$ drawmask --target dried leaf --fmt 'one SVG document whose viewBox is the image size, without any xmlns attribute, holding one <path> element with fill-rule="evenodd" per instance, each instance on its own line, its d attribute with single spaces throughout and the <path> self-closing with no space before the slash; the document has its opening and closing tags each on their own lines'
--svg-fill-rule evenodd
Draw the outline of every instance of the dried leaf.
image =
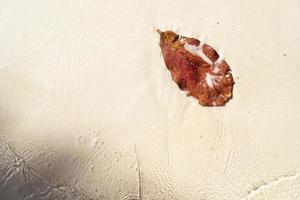
<svg viewBox="0 0 300 200">
<path fill-rule="evenodd" d="M 234 83 L 230 68 L 225 60 L 210 46 L 194 38 L 190 38 L 179 35 L 171 31 L 166 31 L 164 32 L 157 30 L 160 35 L 160 45 L 165 63 L 172 76 L 172 78 L 178 85 L 180 89 L 184 91 L 189 95 L 195 97 L 201 105 L 208 106 L 223 106 L 232 96 L 232 91 Z"/>
</svg>

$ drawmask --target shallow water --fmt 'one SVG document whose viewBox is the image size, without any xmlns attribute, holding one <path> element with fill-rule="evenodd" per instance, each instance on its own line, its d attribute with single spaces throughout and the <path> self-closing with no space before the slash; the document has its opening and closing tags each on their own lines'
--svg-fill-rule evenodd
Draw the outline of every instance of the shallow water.
<svg viewBox="0 0 300 200">
<path fill-rule="evenodd" d="M 188 1 L 102 1 L 45 1 L 41 3 L 34 1 L 2 1 L 0 16 L 0 47 L 0 199 L 10 200 L 21 199 L 180 199 L 238 200 L 243 199 L 299 199 L 300 165 L 299 104 L 300 75 L 298 54 L 300 43 L 299 3 L 295 1 Z M 197 101 L 181 92 L 173 81 L 160 55 L 159 38 L 155 28 L 170 29 L 183 35 L 203 39 L 223 54 L 230 66 L 236 82 L 232 98 L 225 107 L 212 108 L 200 106 Z"/>
</svg>

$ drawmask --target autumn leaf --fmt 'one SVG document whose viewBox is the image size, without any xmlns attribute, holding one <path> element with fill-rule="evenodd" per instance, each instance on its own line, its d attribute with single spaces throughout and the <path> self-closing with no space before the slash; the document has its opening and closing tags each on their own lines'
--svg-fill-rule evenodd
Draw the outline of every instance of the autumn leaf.
<svg viewBox="0 0 300 200">
<path fill-rule="evenodd" d="M 172 79 L 176 82 L 180 89 L 184 91 L 189 95 L 195 97 L 202 106 L 222 106 L 232 97 L 232 93 L 234 82 L 230 68 L 225 60 L 210 46 L 196 39 L 178 35 L 172 31 L 166 31 L 164 32 L 157 30 L 160 35 L 160 45 L 166 66 L 171 73 Z"/>
</svg>

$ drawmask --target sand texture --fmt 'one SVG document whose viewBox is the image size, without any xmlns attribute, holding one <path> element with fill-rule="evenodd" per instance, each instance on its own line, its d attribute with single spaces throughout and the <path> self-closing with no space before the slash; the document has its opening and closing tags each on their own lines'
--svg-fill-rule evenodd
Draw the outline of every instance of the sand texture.
<svg viewBox="0 0 300 200">
<path fill-rule="evenodd" d="M 87 1 L 79 0 L 1 0 L 0 5 L 0 200 L 150 200 L 300 200 L 300 194 L 300 4 L 299 0 L 252 0 L 212 0 L 208 1 L 200 0 L 183 1 L 159 0 L 146 1 L 132 0 Z M 157 30 L 172 30 L 179 34 L 204 40 L 223 55 L 231 69 L 235 82 L 232 99 L 224 107 L 205 107 L 179 89 L 165 65 L 161 53 Z"/>
</svg>

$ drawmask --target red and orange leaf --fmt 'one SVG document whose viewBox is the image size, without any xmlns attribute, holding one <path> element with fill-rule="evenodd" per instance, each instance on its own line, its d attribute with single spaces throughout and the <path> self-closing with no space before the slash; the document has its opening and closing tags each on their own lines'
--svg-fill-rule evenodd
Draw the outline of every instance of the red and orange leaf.
<svg viewBox="0 0 300 200">
<path fill-rule="evenodd" d="M 197 99 L 201 105 L 208 106 L 222 106 L 232 97 L 232 93 L 234 82 L 230 68 L 225 60 L 210 46 L 194 38 L 190 38 L 179 35 L 171 31 L 166 31 L 164 32 L 157 30 L 160 35 L 160 45 L 165 63 L 172 76 L 172 79 L 176 82 L 180 89 Z"/>
</svg>

